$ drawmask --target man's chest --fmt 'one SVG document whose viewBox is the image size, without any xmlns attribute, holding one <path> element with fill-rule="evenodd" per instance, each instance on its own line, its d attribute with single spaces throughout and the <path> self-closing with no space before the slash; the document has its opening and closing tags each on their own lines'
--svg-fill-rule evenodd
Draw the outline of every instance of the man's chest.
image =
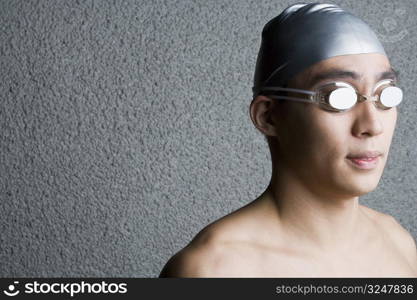
<svg viewBox="0 0 417 300">
<path fill-rule="evenodd" d="M 407 260 L 394 247 L 386 246 L 379 249 L 373 249 L 356 253 L 322 253 L 322 255 L 296 255 L 290 252 L 282 253 L 269 251 L 269 253 L 264 251 L 256 254 L 253 252 L 244 259 L 238 260 L 234 266 L 231 266 L 231 276 L 258 277 L 417 277 L 417 270 L 413 270 Z M 239 255 L 243 258 L 246 255 Z"/>
</svg>

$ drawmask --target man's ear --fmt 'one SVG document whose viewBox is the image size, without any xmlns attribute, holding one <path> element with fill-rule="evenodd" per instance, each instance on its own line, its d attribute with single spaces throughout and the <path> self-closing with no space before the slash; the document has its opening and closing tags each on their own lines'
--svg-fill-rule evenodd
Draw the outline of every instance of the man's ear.
<svg viewBox="0 0 417 300">
<path fill-rule="evenodd" d="M 250 116 L 253 123 L 257 129 L 261 131 L 264 135 L 271 136 L 277 136 L 277 125 L 276 118 L 273 118 L 276 107 L 276 102 L 272 99 L 262 95 L 258 95 L 255 99 L 253 99 L 250 105 L 249 110 Z"/>
</svg>

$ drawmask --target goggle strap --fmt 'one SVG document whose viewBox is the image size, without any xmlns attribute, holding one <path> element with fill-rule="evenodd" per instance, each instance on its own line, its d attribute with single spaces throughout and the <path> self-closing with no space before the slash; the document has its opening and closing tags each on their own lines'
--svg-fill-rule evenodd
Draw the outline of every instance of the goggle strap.
<svg viewBox="0 0 417 300">
<path fill-rule="evenodd" d="M 275 99 L 284 99 L 297 101 L 302 102 L 311 103 L 315 103 L 312 99 L 300 98 L 284 96 L 272 95 L 270 95 L 266 96 Z"/>
<path fill-rule="evenodd" d="M 304 90 L 291 88 L 275 87 L 265 87 L 260 90 L 261 91 L 282 91 L 295 92 L 310 95 L 314 95 L 315 93 L 315 92 Z"/>
</svg>

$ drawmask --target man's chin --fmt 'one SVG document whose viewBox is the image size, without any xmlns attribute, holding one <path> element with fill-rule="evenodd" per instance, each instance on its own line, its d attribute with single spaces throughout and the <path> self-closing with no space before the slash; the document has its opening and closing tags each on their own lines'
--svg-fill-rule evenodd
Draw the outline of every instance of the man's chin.
<svg viewBox="0 0 417 300">
<path fill-rule="evenodd" d="M 351 166 L 349 166 L 349 170 L 346 172 L 344 172 L 344 176 L 337 181 L 344 182 L 345 189 L 350 191 L 357 196 L 361 196 L 368 193 L 374 191 L 377 187 L 382 176 L 383 170 L 383 165 L 381 165 L 376 168 L 371 170 L 353 170 Z"/>
<path fill-rule="evenodd" d="M 345 190 L 349 193 L 356 197 L 365 195 L 373 191 L 377 188 L 379 182 L 380 176 L 378 179 L 372 178 L 366 179 L 368 180 L 346 182 L 345 186 Z"/>
</svg>

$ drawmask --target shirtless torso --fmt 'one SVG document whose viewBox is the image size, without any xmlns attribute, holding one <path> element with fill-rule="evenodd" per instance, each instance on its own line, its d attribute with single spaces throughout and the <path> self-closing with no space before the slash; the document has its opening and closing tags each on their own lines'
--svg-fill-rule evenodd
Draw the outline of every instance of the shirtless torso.
<svg viewBox="0 0 417 300">
<path fill-rule="evenodd" d="M 261 197 L 251 203 L 216 221 L 204 228 L 187 246 L 172 257 L 161 272 L 160 277 L 417 277 L 417 254 L 414 240 L 408 232 L 390 216 L 380 213 L 361 205 L 360 207 L 363 217 L 363 222 L 361 226 L 361 235 L 347 247 L 335 247 L 331 249 L 319 249 L 286 235 L 280 225 L 272 222 L 270 217 L 271 205 L 267 200 Z M 264 230 L 267 228 L 274 228 L 274 230 Z"/>
</svg>

